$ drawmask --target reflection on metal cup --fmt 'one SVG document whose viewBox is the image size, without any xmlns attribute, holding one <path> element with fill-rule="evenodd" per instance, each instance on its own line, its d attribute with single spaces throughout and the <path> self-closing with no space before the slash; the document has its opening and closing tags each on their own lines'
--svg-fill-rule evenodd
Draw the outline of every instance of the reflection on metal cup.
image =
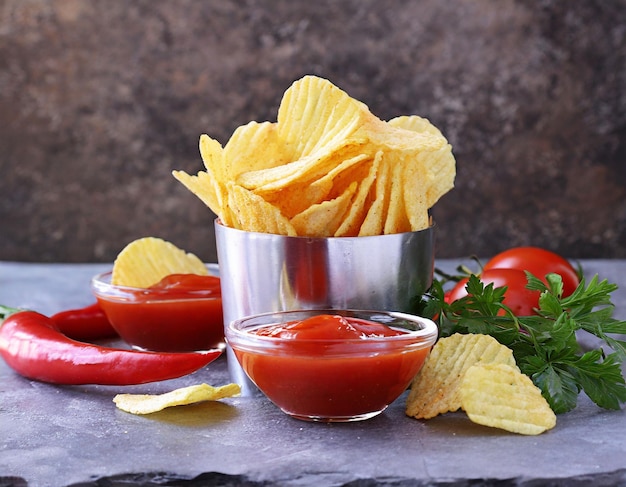
<svg viewBox="0 0 626 487">
<path fill-rule="evenodd" d="M 420 231 L 378 236 L 317 238 L 288 236 L 244 231 L 227 227 L 216 220 L 215 229 L 225 325 L 237 319 L 261 313 L 302 309 L 366 309 L 415 313 L 415 303 L 432 283 L 434 264 L 434 227 Z M 231 349 L 227 345 L 227 359 L 231 379 L 242 386 L 242 395 L 256 395 L 257 390 L 240 367 Z"/>
</svg>

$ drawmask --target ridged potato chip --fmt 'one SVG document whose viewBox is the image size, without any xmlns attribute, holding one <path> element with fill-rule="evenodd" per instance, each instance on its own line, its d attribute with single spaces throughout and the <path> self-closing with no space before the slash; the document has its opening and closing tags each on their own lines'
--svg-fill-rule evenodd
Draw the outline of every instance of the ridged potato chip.
<svg viewBox="0 0 626 487">
<path fill-rule="evenodd" d="M 411 229 L 415 229 L 428 228 L 430 221 L 429 209 L 432 205 L 428 204 L 428 192 L 427 188 L 428 176 L 422 165 L 406 164 L 399 179 L 396 183 L 398 187 L 398 191 L 402 193 L 402 202 L 404 206 L 406 215 Z"/>
<path fill-rule="evenodd" d="M 341 223 L 347 211 L 358 186 L 355 180 L 343 193 L 334 199 L 325 201 L 311 206 L 290 220 L 298 235 L 315 235 L 325 237 L 333 236 Z"/>
<path fill-rule="evenodd" d="M 225 189 L 221 184 L 218 178 L 212 175 L 212 171 L 208 169 L 205 171 L 200 171 L 195 175 L 190 175 L 182 171 L 173 171 L 173 176 L 195 195 L 217 215 L 222 215 L 226 214 L 227 204 L 227 195 Z M 229 221 L 227 217 L 222 220 Z"/>
<path fill-rule="evenodd" d="M 279 208 L 282 214 L 290 219 L 315 205 L 334 199 L 344 193 L 351 184 L 359 180 L 358 175 L 362 167 L 367 171 L 369 161 L 366 155 L 361 154 L 343 161 L 337 165 L 328 173 L 316 179 L 302 181 L 289 185 L 278 191 L 271 191 L 267 192 L 256 190 L 255 194 L 261 195 L 266 201 Z"/>
<path fill-rule="evenodd" d="M 401 128 L 415 132 L 422 132 L 429 133 L 436 136 L 442 136 L 441 131 L 432 124 L 428 119 L 415 115 L 404 115 L 406 116 L 401 116 L 390 119 L 387 123 L 394 127 Z"/>
<path fill-rule="evenodd" d="M 184 405 L 207 401 L 213 401 L 235 396 L 239 395 L 241 392 L 240 386 L 233 383 L 218 387 L 214 387 L 204 383 L 202 384 L 180 388 L 163 394 L 154 395 L 144 394 L 117 394 L 113 400 L 117 407 L 122 410 L 133 414 L 142 415 L 154 413 L 169 407 Z"/>
<path fill-rule="evenodd" d="M 291 87 L 286 90 L 281 101 L 278 112 L 278 124 L 280 137 L 290 146 L 295 147 L 295 153 L 300 157 L 306 157 L 322 149 L 329 147 L 340 147 L 355 140 L 361 143 L 366 142 L 362 135 L 355 137 L 356 132 L 368 121 L 375 119 L 365 104 L 351 97 L 345 92 L 326 80 L 315 76 L 306 76 L 293 83 Z"/>
<path fill-rule="evenodd" d="M 224 159 L 223 163 L 224 171 L 223 181 L 237 180 L 240 175 L 247 172 L 270 169 L 274 167 L 285 165 L 293 160 L 293 155 L 291 150 L 279 136 L 277 124 L 268 122 L 259 123 L 253 121 L 236 129 L 225 146 L 223 153 Z"/>
<path fill-rule="evenodd" d="M 114 262 L 112 273 L 111 283 L 117 285 L 141 288 L 147 288 L 157 283 L 167 276 L 173 274 L 188 274 L 207 275 L 208 271 L 204 263 L 192 253 L 188 253 L 169 242 L 155 237 L 144 237 L 129 243 L 118 255 Z"/>
<path fill-rule="evenodd" d="M 371 236 L 383 234 L 385 220 L 388 208 L 392 182 L 390 164 L 383 158 L 380 163 L 376 176 L 375 187 L 375 196 L 369 207 L 359 230 L 358 236 Z"/>
<path fill-rule="evenodd" d="M 222 145 L 217 140 L 213 139 L 207 135 L 205 134 L 200 136 L 199 144 L 199 148 L 202 159 L 206 169 L 213 174 L 217 181 L 221 182 L 222 184 L 228 179 L 226 171 L 224 152 Z"/>
<path fill-rule="evenodd" d="M 375 187 L 382 158 L 382 152 L 377 152 L 373 161 L 369 167 L 367 173 L 360 181 L 359 187 L 348 213 L 335 233 L 336 238 L 346 236 L 353 237 L 358 235 L 368 210 L 375 197 Z"/>
<path fill-rule="evenodd" d="M 302 183 L 310 183 L 326 175 L 344 161 L 358 155 L 362 147 L 358 144 L 346 143 L 342 142 L 341 145 L 326 147 L 290 163 L 270 168 L 246 172 L 240 175 L 235 182 L 240 185 L 260 195 L 268 193 L 278 192 L 295 184 Z"/>
<path fill-rule="evenodd" d="M 428 419 L 444 413 L 458 411 L 461 407 L 460 385 L 468 369 L 476 364 L 491 363 L 503 363 L 517 369 L 512 352 L 509 348 L 501 344 L 491 336 L 478 334 L 454 334 L 449 337 L 441 338 L 432 349 L 423 367 L 413 380 L 406 404 L 406 414 L 417 419 Z"/>
<path fill-rule="evenodd" d="M 279 209 L 251 191 L 243 187 L 230 182 L 227 186 L 228 190 L 228 198 L 229 206 L 231 210 L 235 228 L 246 228 L 257 232 L 293 236 L 297 235 L 295 229 L 289 220 L 281 213 Z"/>
<path fill-rule="evenodd" d="M 461 407 L 472 421 L 478 424 L 503 429 L 507 431 L 527 435 L 538 435 L 556 426 L 556 416 L 539 390 L 528 376 L 522 373 L 518 369 L 507 364 L 495 363 L 487 364 L 483 363 L 468 368 L 461 383 L 460 388 Z"/>
<path fill-rule="evenodd" d="M 406 208 L 404 203 L 403 184 L 404 165 L 400 164 L 396 164 L 391 167 L 390 183 L 389 188 L 389 200 L 382 233 L 387 234 L 401 233 L 410 231 L 411 227 L 406 214 Z"/>
<path fill-rule="evenodd" d="M 172 171 L 173 176 L 210 208 L 216 215 L 220 215 L 225 224 L 230 221 L 227 203 L 227 195 L 225 187 L 227 179 L 226 170 L 224 162 L 224 151 L 220 143 L 204 134 L 200 137 L 199 146 L 200 153 L 206 169 L 206 171 L 200 171 L 194 176 L 188 174 L 183 171 Z"/>
<path fill-rule="evenodd" d="M 454 159 L 451 147 L 439 130 L 426 119 L 415 115 L 413 116 L 402 116 L 389 120 L 389 125 L 411 131 L 430 135 L 434 144 L 429 151 L 422 150 L 415 156 L 418 163 L 412 166 L 424 174 L 421 178 L 421 192 L 426 195 L 424 204 L 430 209 L 442 196 L 453 188 L 456 172 Z M 417 193 L 407 190 L 406 200 L 410 201 Z"/>
</svg>

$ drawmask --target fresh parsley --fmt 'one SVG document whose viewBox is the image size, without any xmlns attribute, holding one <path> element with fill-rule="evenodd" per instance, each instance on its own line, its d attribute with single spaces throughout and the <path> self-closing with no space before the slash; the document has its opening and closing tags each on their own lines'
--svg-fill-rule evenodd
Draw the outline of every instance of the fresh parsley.
<svg viewBox="0 0 626 487">
<path fill-rule="evenodd" d="M 558 274 L 546 275 L 547 284 L 527 272 L 528 288 L 541 291 L 537 313 L 533 316 L 517 316 L 502 302 L 506 288 L 494 288 L 493 284 L 484 285 L 476 275 L 470 275 L 467 285 L 468 296 L 451 303 L 445 302 L 443 281 L 435 280 L 424 302 L 423 314 L 434 318 L 439 323 L 441 337 L 456 333 L 478 333 L 491 335 L 512 350 L 519 368 L 537 385 L 555 413 L 559 414 L 575 409 L 580 392 L 584 391 L 595 404 L 605 409 L 619 409 L 626 400 L 626 384 L 622 371 L 622 365 L 626 359 L 626 341 L 618 339 L 614 335 L 626 335 L 626 322 L 614 319 L 611 295 L 618 287 L 595 276 L 587 283 L 583 278 L 573 294 L 562 298 L 562 280 Z M 598 343 L 597 349 L 584 350 L 580 343 L 581 334 L 591 334 Z"/>
</svg>

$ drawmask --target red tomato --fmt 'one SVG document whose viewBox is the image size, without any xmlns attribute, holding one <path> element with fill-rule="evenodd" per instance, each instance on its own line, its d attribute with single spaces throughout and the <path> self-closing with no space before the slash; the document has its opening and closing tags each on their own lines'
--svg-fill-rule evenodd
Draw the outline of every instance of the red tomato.
<svg viewBox="0 0 626 487">
<path fill-rule="evenodd" d="M 534 308 L 538 308 L 539 292 L 526 289 L 527 281 L 525 273 L 518 269 L 489 269 L 482 272 L 480 279 L 484 285 L 492 284 L 496 287 L 507 287 L 503 301 L 505 305 L 509 307 L 516 316 L 527 316 L 535 314 Z M 447 302 L 451 303 L 467 295 L 466 285 L 469 279 L 465 278 L 458 282 L 452 290 L 447 295 Z"/>
<path fill-rule="evenodd" d="M 572 265 L 567 260 L 555 253 L 547 250 L 535 247 L 515 247 L 498 254 L 489 260 L 484 267 L 484 271 L 495 269 L 517 269 L 530 272 L 536 277 L 546 282 L 544 277 L 549 273 L 555 273 L 561 275 L 563 282 L 563 296 L 566 297 L 573 293 L 579 283 L 579 279 L 578 274 Z"/>
</svg>

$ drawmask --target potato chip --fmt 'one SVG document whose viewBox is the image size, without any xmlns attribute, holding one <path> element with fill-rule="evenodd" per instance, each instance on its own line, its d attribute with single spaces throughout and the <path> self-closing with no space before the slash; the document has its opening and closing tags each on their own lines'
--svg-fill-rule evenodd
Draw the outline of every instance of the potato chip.
<svg viewBox="0 0 626 487">
<path fill-rule="evenodd" d="M 366 105 L 350 96 L 327 80 L 314 76 L 306 76 L 295 82 L 284 93 L 278 112 L 278 128 L 281 138 L 290 146 L 295 148 L 294 153 L 301 157 L 307 157 L 323 148 L 332 147 L 340 147 L 353 141 L 355 133 L 361 128 L 366 121 L 376 119 L 369 111 Z M 361 136 L 360 141 L 365 142 Z"/>
<path fill-rule="evenodd" d="M 333 190 L 333 180 L 330 178 L 321 178 L 312 182 L 307 181 L 290 185 L 279 191 L 274 191 L 258 195 L 258 191 L 253 192 L 278 209 L 287 219 L 291 219 L 302 212 L 314 205 L 326 201 Z"/>
<path fill-rule="evenodd" d="M 411 131 L 428 134 L 432 137 L 432 142 L 438 139 L 440 146 L 433 145 L 429 151 L 422 150 L 417 154 L 415 167 L 423 174 L 421 182 L 421 192 L 426 195 L 424 204 L 429 209 L 446 193 L 454 187 L 454 181 L 456 173 L 455 162 L 450 145 L 440 131 L 426 119 L 418 116 L 401 116 L 388 121 L 389 125 Z M 420 194 L 406 190 L 407 200 Z"/>
<path fill-rule="evenodd" d="M 198 385 L 194 385 L 177 389 L 163 394 L 152 395 L 148 394 L 119 394 L 114 397 L 113 401 L 119 409 L 133 414 L 142 415 L 154 413 L 169 407 L 184 405 L 207 401 L 214 401 L 239 395 L 241 392 L 240 386 L 233 383 L 218 387 L 214 387 L 204 383 Z"/>
<path fill-rule="evenodd" d="M 356 195 L 350 208 L 348 213 L 335 233 L 336 238 L 346 236 L 352 237 L 357 236 L 364 220 L 371 203 L 375 197 L 375 188 L 376 180 L 382 159 L 383 153 L 379 151 L 375 156 L 373 161 L 369 167 L 366 176 L 362 178 Z"/>
<path fill-rule="evenodd" d="M 454 161 L 449 144 L 436 128 L 431 128 L 427 120 L 417 118 L 395 119 L 397 126 L 377 120 L 371 121 L 364 125 L 361 132 L 367 136 L 370 144 L 383 152 L 386 163 L 392 166 L 395 176 L 391 177 L 398 186 L 390 191 L 390 205 L 383 229 L 384 234 L 421 230 L 429 226 L 428 210 L 441 195 L 441 191 L 450 189 L 454 178 Z M 449 154 L 452 165 L 446 165 L 447 159 L 442 159 L 442 154 Z M 449 177 L 441 179 L 451 167 L 452 182 Z M 407 128 L 401 126 L 404 119 Z M 420 123 L 409 123 L 418 119 Z"/>
<path fill-rule="evenodd" d="M 335 233 L 342 221 L 344 216 L 347 212 L 357 188 L 357 182 L 355 181 L 337 198 L 313 205 L 290 220 L 298 235 L 315 235 L 323 237 L 331 236 Z"/>
<path fill-rule="evenodd" d="M 293 160 L 293 156 L 291 148 L 285 144 L 283 140 L 279 138 L 277 124 L 268 122 L 259 123 L 255 122 L 251 122 L 236 129 L 224 148 L 224 182 L 230 180 L 235 181 L 243 173 L 252 171 L 269 169 L 287 164 Z"/>
<path fill-rule="evenodd" d="M 539 388 L 535 386 L 529 377 L 510 365 L 499 363 L 484 363 L 467 368 L 460 386 L 461 406 L 472 422 L 483 425 L 503 429 L 507 431 L 527 435 L 537 435 L 556 426 L 556 416 L 543 396 Z"/>
<path fill-rule="evenodd" d="M 427 170 L 428 178 L 428 183 L 424 187 L 424 192 L 426 195 L 426 203 L 429 208 L 433 207 L 441 197 L 454 187 L 455 171 L 455 162 L 451 150 L 451 146 L 447 145 L 435 152 L 427 155 L 425 154 L 418 155 L 418 160 L 424 159 L 422 166 Z"/>
<path fill-rule="evenodd" d="M 342 143 L 340 145 L 330 146 L 319 150 L 290 163 L 266 169 L 245 172 L 238 177 L 236 182 L 245 188 L 254 190 L 256 194 L 261 194 L 279 191 L 294 184 L 310 182 L 324 176 L 334 169 L 342 162 L 359 155 L 362 145 L 357 143 Z"/>
<path fill-rule="evenodd" d="M 355 182 L 360 185 L 370 172 L 370 168 L 375 156 L 368 154 L 359 154 L 340 163 L 328 174 L 312 184 L 316 184 L 319 181 L 328 179 L 332 181 L 332 190 L 326 195 L 327 199 L 332 199 L 345 192 L 346 189 Z"/>
<path fill-rule="evenodd" d="M 436 136 L 443 136 L 438 128 L 433 125 L 428 119 L 415 115 L 411 115 L 409 116 L 401 116 L 390 119 L 387 123 L 391 126 L 408 130 L 415 132 L 422 132 L 429 133 Z"/>
<path fill-rule="evenodd" d="M 268 202 L 279 208 L 282 214 L 290 219 L 315 205 L 332 200 L 345 193 L 349 186 L 359 180 L 358 175 L 363 167 L 366 172 L 369 166 L 368 155 L 361 154 L 346 160 L 338 164 L 328 173 L 317 179 L 311 181 L 305 180 L 287 186 L 277 191 L 263 192 L 255 189 L 254 193 L 260 195 Z"/>
<path fill-rule="evenodd" d="M 376 176 L 375 189 L 375 197 L 367 212 L 359 230 L 358 236 L 369 236 L 380 235 L 383 233 L 385 220 L 389 201 L 391 182 L 391 169 L 388 161 L 382 159 L 379 166 Z"/>
<path fill-rule="evenodd" d="M 391 177 L 389 195 L 389 205 L 387 209 L 387 214 L 385 218 L 385 224 L 383 228 L 383 233 L 387 235 L 395 233 L 410 232 L 412 229 L 407 213 L 404 201 L 404 191 L 405 173 L 408 166 L 404 164 L 395 164 L 391 170 Z M 420 228 L 425 228 L 429 225 L 427 223 Z M 428 209 L 425 209 L 426 214 L 428 217 Z"/>
<path fill-rule="evenodd" d="M 167 276 L 173 274 L 190 274 L 207 275 L 208 271 L 204 263 L 192 253 L 188 253 L 169 242 L 155 237 L 144 237 L 131 242 L 118 254 L 113 266 L 111 282 L 115 285 L 143 288 L 149 287 L 157 283 Z"/>
<path fill-rule="evenodd" d="M 225 168 L 225 163 L 224 150 L 221 144 L 217 140 L 213 139 L 207 135 L 205 134 L 200 136 L 199 144 L 199 148 L 202 159 L 206 169 L 216 178 L 218 182 L 224 183 L 228 179 Z"/>
<path fill-rule="evenodd" d="M 517 369 L 512 352 L 509 348 L 501 344 L 491 336 L 478 334 L 454 334 L 449 337 L 440 339 L 433 348 L 423 367 L 413 380 L 406 404 L 406 415 L 421 419 L 428 419 L 447 412 L 454 412 L 461 408 L 460 385 L 467 370 L 474 365 L 484 363 L 503 363 Z"/>
<path fill-rule="evenodd" d="M 232 211 L 234 229 L 252 229 L 257 232 L 293 236 L 297 235 L 293 226 L 289 220 L 281 213 L 279 209 L 251 191 L 233 183 L 227 184 L 228 194 L 228 204 Z"/>
<path fill-rule="evenodd" d="M 428 184 L 429 178 L 422 164 L 405 164 L 399 181 L 396 182 L 399 191 L 402 191 L 402 200 L 408 222 L 412 231 L 415 231 L 426 228 L 430 225 L 428 209 L 432 206 L 428 204 Z"/>
<path fill-rule="evenodd" d="M 195 175 L 190 175 L 183 171 L 172 171 L 173 176 L 185 186 L 189 190 L 194 194 L 217 215 L 222 215 L 225 213 L 227 196 L 225 189 L 220 183 L 218 179 L 208 169 L 206 172 L 200 171 Z"/>
<path fill-rule="evenodd" d="M 402 154 L 408 157 L 413 157 L 417 154 L 423 152 L 433 152 L 439 149 L 447 143 L 446 139 L 438 132 L 423 131 L 419 132 L 400 127 L 394 126 L 379 119 L 373 119 L 364 124 L 360 132 L 363 136 L 367 137 L 368 141 L 380 150 L 388 152 Z"/>
</svg>

